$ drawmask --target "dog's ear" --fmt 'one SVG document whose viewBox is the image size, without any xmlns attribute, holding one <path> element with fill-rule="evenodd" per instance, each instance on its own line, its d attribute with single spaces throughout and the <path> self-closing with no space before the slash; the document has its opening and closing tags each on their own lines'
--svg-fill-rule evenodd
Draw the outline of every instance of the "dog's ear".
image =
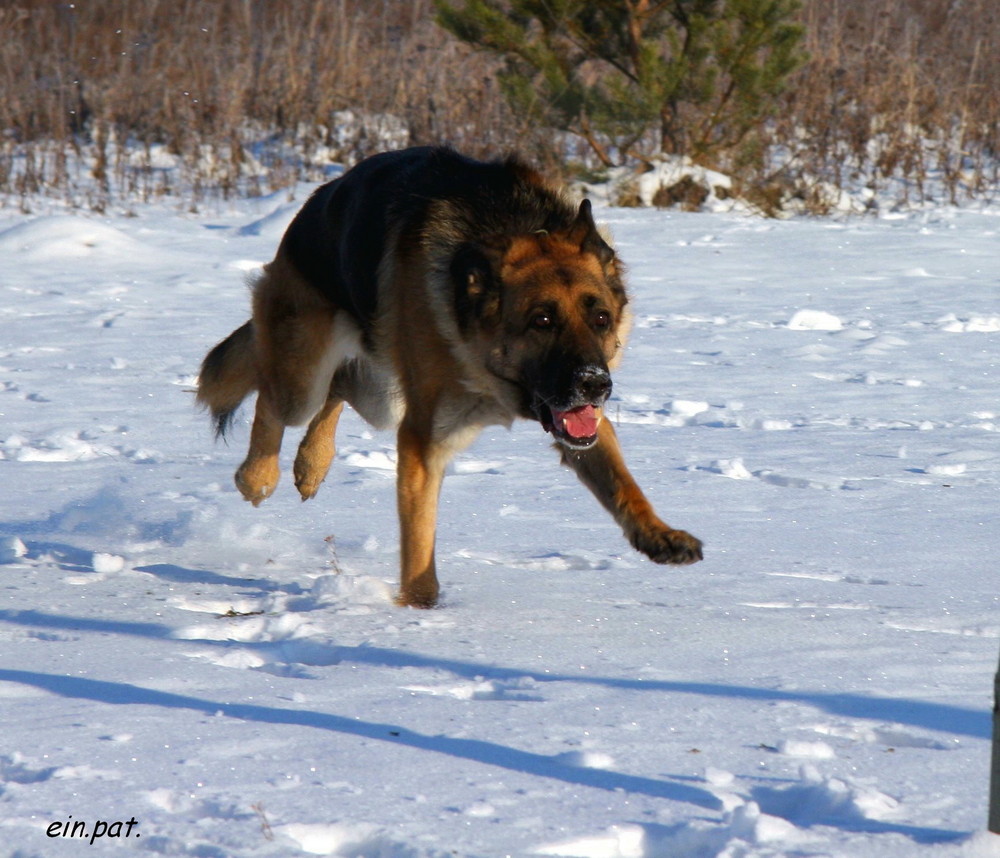
<svg viewBox="0 0 1000 858">
<path fill-rule="evenodd" d="M 581 203 L 575 220 L 571 226 L 568 235 L 569 240 L 579 246 L 582 253 L 591 253 L 597 256 L 602 266 L 607 267 L 615 258 L 614 251 L 601 235 L 593 218 L 590 200 L 585 198 Z"/>
<path fill-rule="evenodd" d="M 484 322 L 498 315 L 500 308 L 500 297 L 501 293 L 498 270 L 501 253 L 500 249 L 477 243 L 466 243 L 460 247 L 453 257 L 450 268 L 456 316 L 461 331 L 465 332 L 473 322 Z"/>
</svg>

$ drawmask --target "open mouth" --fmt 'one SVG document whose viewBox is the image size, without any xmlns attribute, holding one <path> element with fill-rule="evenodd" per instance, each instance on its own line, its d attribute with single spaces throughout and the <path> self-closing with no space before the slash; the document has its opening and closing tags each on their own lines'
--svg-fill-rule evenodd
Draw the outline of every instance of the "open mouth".
<svg viewBox="0 0 1000 858">
<path fill-rule="evenodd" d="M 587 449 L 596 443 L 598 435 L 598 427 L 602 418 L 599 410 L 591 403 L 564 410 L 558 410 L 545 405 L 541 407 L 540 421 L 545 430 L 551 432 L 556 439 L 565 446 L 575 449 Z"/>
</svg>

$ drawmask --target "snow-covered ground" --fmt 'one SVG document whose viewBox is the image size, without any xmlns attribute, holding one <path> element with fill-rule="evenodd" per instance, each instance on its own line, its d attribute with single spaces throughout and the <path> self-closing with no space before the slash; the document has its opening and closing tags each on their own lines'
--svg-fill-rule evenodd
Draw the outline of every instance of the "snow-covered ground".
<svg viewBox="0 0 1000 858">
<path fill-rule="evenodd" d="M 992 682 L 997 663 L 1000 470 L 1000 212 L 941 210 L 880 219 L 771 221 L 730 215 L 603 209 L 630 270 L 636 322 L 611 406 L 631 467 L 665 518 L 706 540 L 706 561 L 684 569 L 659 568 L 630 550 L 606 514 L 564 468 L 538 425 L 490 430 L 454 464 L 444 486 L 438 546 L 444 605 L 426 613 L 392 605 L 397 559 L 392 435 L 370 432 L 354 414 L 342 421 L 336 465 L 316 500 L 302 505 L 288 478 L 259 510 L 243 503 L 230 481 L 248 436 L 241 422 L 230 445 L 216 445 L 191 393 L 202 354 L 247 317 L 246 273 L 269 258 L 304 191 L 191 215 L 153 206 L 128 217 L 0 214 L 0 853 L 6 855 L 357 856 L 387 858 L 458 856 L 965 858 L 998 854 L 985 826 Z"/>
</svg>

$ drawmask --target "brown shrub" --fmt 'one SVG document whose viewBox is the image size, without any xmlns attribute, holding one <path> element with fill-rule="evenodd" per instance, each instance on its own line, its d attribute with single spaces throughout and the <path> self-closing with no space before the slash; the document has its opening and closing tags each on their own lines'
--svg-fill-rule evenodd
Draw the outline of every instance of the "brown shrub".
<svg viewBox="0 0 1000 858">
<path fill-rule="evenodd" d="M 996 192 L 1000 147 L 1000 66 L 995 59 L 1000 51 L 1000 5 L 993 0 L 847 0 L 806 0 L 802 13 L 810 59 L 787 94 L 787 109 L 770 134 L 770 142 L 787 150 L 786 163 L 801 185 L 822 180 L 842 188 L 853 183 L 865 184 L 874 192 L 884 191 L 888 183 L 895 180 L 902 201 L 920 201 L 940 187 L 950 202 Z"/>
<path fill-rule="evenodd" d="M 174 184 L 187 185 L 199 193 L 267 190 L 298 178 L 317 179 L 333 160 L 353 161 L 386 145 L 359 122 L 347 136 L 335 126 L 335 113 L 349 108 L 357 116 L 391 114 L 410 143 L 447 142 L 476 154 L 512 146 L 518 136 L 531 138 L 511 120 L 495 86 L 488 61 L 451 39 L 432 22 L 430 0 L 332 0 L 279 3 L 262 0 L 108 0 L 98 3 L 53 3 L 48 0 L 23 0 L 0 8 L 0 101 L 0 190 L 17 193 L 85 187 L 87 176 L 73 176 L 56 166 L 54 152 L 76 152 L 91 166 L 99 195 L 146 196 L 180 191 Z M 157 169 L 152 149 L 162 145 L 183 164 L 179 178 Z M 254 157 L 265 165 L 263 177 L 255 172 Z"/>
</svg>

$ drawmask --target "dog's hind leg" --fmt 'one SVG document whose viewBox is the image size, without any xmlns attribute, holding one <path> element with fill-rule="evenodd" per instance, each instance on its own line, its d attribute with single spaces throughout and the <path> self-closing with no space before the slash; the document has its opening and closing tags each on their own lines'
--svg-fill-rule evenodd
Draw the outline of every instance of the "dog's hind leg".
<svg viewBox="0 0 1000 858">
<path fill-rule="evenodd" d="M 335 369 L 353 347 L 352 324 L 345 322 L 346 336 L 337 336 L 338 310 L 304 282 L 279 254 L 255 285 L 253 322 L 258 388 L 256 411 L 247 457 L 236 473 L 236 484 L 244 498 L 256 506 L 272 494 L 277 484 L 280 472 L 278 459 L 285 426 L 305 424 L 325 407 Z"/>
<path fill-rule="evenodd" d="M 235 473 L 235 483 L 244 498 L 256 506 L 269 497 L 275 489 L 280 475 L 278 459 L 285 426 L 275 413 L 269 401 L 262 393 L 258 398 L 247 457 Z"/>
<path fill-rule="evenodd" d="M 326 476 L 335 453 L 335 435 L 338 422 L 343 410 L 344 404 L 343 400 L 332 394 L 312 420 L 302 441 L 299 446 L 293 469 L 295 484 L 303 501 L 313 498 Z"/>
</svg>

